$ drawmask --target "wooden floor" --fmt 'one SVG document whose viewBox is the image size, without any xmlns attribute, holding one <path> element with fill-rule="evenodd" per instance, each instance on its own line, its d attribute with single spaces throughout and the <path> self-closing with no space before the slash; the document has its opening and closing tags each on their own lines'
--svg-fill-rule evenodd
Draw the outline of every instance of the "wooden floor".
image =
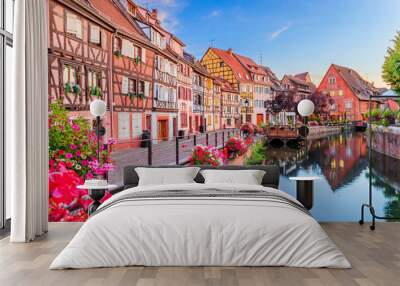
<svg viewBox="0 0 400 286">
<path fill-rule="evenodd" d="M 386 286 L 395 285 L 400 285 L 400 223 L 378 223 L 376 232 L 371 232 L 367 225 L 361 226 L 354 223 L 340 223 L 322 224 L 325 230 L 352 263 L 353 268 L 349 270 L 325 269 L 307 269 L 276 267 L 149 267 L 133 267 L 102 269 L 50 271 L 47 267 L 80 227 L 79 223 L 59 223 L 50 225 L 50 231 L 46 236 L 32 243 L 26 244 L 10 244 L 7 239 L 0 240 L 0 286 L 7 286 L 28 285 L 26 286 L 47 285 L 61 286 L 114 285 L 138 285 L 143 286 L 164 285 L 168 286 L 191 285 L 223 285 L 230 286 L 241 285 L 246 286 L 277 285 L 347 285 L 382 285 Z"/>
</svg>

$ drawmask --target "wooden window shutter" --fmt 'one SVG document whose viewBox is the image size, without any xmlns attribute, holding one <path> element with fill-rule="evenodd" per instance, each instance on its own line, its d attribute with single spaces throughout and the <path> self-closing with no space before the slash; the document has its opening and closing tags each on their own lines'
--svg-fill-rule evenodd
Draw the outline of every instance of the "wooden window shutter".
<svg viewBox="0 0 400 286">
<path fill-rule="evenodd" d="M 150 88 L 150 83 L 146 81 L 145 80 L 145 84 L 144 82 L 145 86 L 144 91 L 145 97 L 148 97 L 149 96 Z"/>
<path fill-rule="evenodd" d="M 77 38 L 82 39 L 82 23 L 80 19 L 76 16 L 75 21 L 75 28 L 76 34 L 75 32 L 76 37 L 79 37 Z"/>
<path fill-rule="evenodd" d="M 147 49 L 143 48 L 142 49 L 141 61 L 144 63 L 146 62 L 146 50 Z"/>
<path fill-rule="evenodd" d="M 76 27 L 75 25 L 76 15 L 67 12 L 66 15 L 66 32 L 72 34 L 76 35 Z"/>
<path fill-rule="evenodd" d="M 128 94 L 129 90 L 129 79 L 127 77 L 123 76 L 122 79 L 121 93 L 124 94 Z"/>
<path fill-rule="evenodd" d="M 90 28 L 90 41 L 95 44 L 100 44 L 100 39 L 101 31 L 99 26 L 91 25 Z"/>
<path fill-rule="evenodd" d="M 122 41 L 121 54 L 125 56 L 129 56 L 130 54 L 130 42 L 124 39 L 122 39 Z"/>
</svg>

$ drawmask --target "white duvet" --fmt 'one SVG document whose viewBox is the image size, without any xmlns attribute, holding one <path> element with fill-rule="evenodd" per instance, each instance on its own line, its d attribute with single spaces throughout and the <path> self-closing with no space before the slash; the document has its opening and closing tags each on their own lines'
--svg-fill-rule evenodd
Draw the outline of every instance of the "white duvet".
<svg viewBox="0 0 400 286">
<path fill-rule="evenodd" d="M 187 184 L 130 188 L 112 197 L 100 207 L 104 209 L 87 221 L 68 245 L 51 264 L 50 269 L 106 267 L 135 265 L 154 266 L 280 266 L 350 268 L 350 264 L 316 221 L 309 215 L 289 205 L 260 199 L 232 198 L 159 198 L 135 201 L 125 201 L 112 205 L 116 200 L 133 192 L 176 190 L 203 190 L 211 187 L 221 190 L 262 190 L 275 192 L 295 201 L 293 197 L 278 190 L 260 186 L 221 184 Z"/>
</svg>

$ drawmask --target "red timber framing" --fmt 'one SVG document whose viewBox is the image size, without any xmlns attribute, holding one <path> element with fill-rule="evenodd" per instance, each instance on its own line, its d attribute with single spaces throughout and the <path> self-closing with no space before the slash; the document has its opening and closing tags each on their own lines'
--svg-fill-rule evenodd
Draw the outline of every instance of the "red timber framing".
<svg viewBox="0 0 400 286">
<path fill-rule="evenodd" d="M 95 95 L 94 91 L 97 87 L 97 95 L 101 95 L 101 98 L 107 102 L 108 107 L 112 106 L 109 90 L 110 65 L 112 41 L 112 27 L 95 14 L 87 4 L 81 3 L 74 1 L 48 0 L 48 27 L 49 31 L 48 46 L 49 80 L 49 102 L 56 100 L 61 100 L 68 109 L 75 111 L 82 111 L 89 110 L 89 105 Z"/>
</svg>

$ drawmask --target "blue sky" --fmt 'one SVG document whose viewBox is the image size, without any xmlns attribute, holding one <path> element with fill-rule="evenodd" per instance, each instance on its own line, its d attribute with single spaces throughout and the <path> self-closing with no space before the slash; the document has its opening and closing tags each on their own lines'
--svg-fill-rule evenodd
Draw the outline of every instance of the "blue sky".
<svg viewBox="0 0 400 286">
<path fill-rule="evenodd" d="M 210 45 L 224 49 L 231 48 L 238 53 L 249 56 L 259 63 L 262 55 L 262 63 L 271 67 L 281 78 L 285 73 L 292 74 L 309 71 L 314 81 L 318 83 L 331 63 L 352 67 L 369 80 L 374 81 L 377 86 L 384 86 L 381 76 L 381 68 L 387 48 L 391 43 L 396 31 L 400 29 L 400 0 L 257 0 L 253 1 L 237 0 L 206 1 L 194 0 L 141 0 L 140 3 L 150 8 L 157 8 L 165 26 L 187 44 L 186 50 L 200 58 Z"/>
</svg>

